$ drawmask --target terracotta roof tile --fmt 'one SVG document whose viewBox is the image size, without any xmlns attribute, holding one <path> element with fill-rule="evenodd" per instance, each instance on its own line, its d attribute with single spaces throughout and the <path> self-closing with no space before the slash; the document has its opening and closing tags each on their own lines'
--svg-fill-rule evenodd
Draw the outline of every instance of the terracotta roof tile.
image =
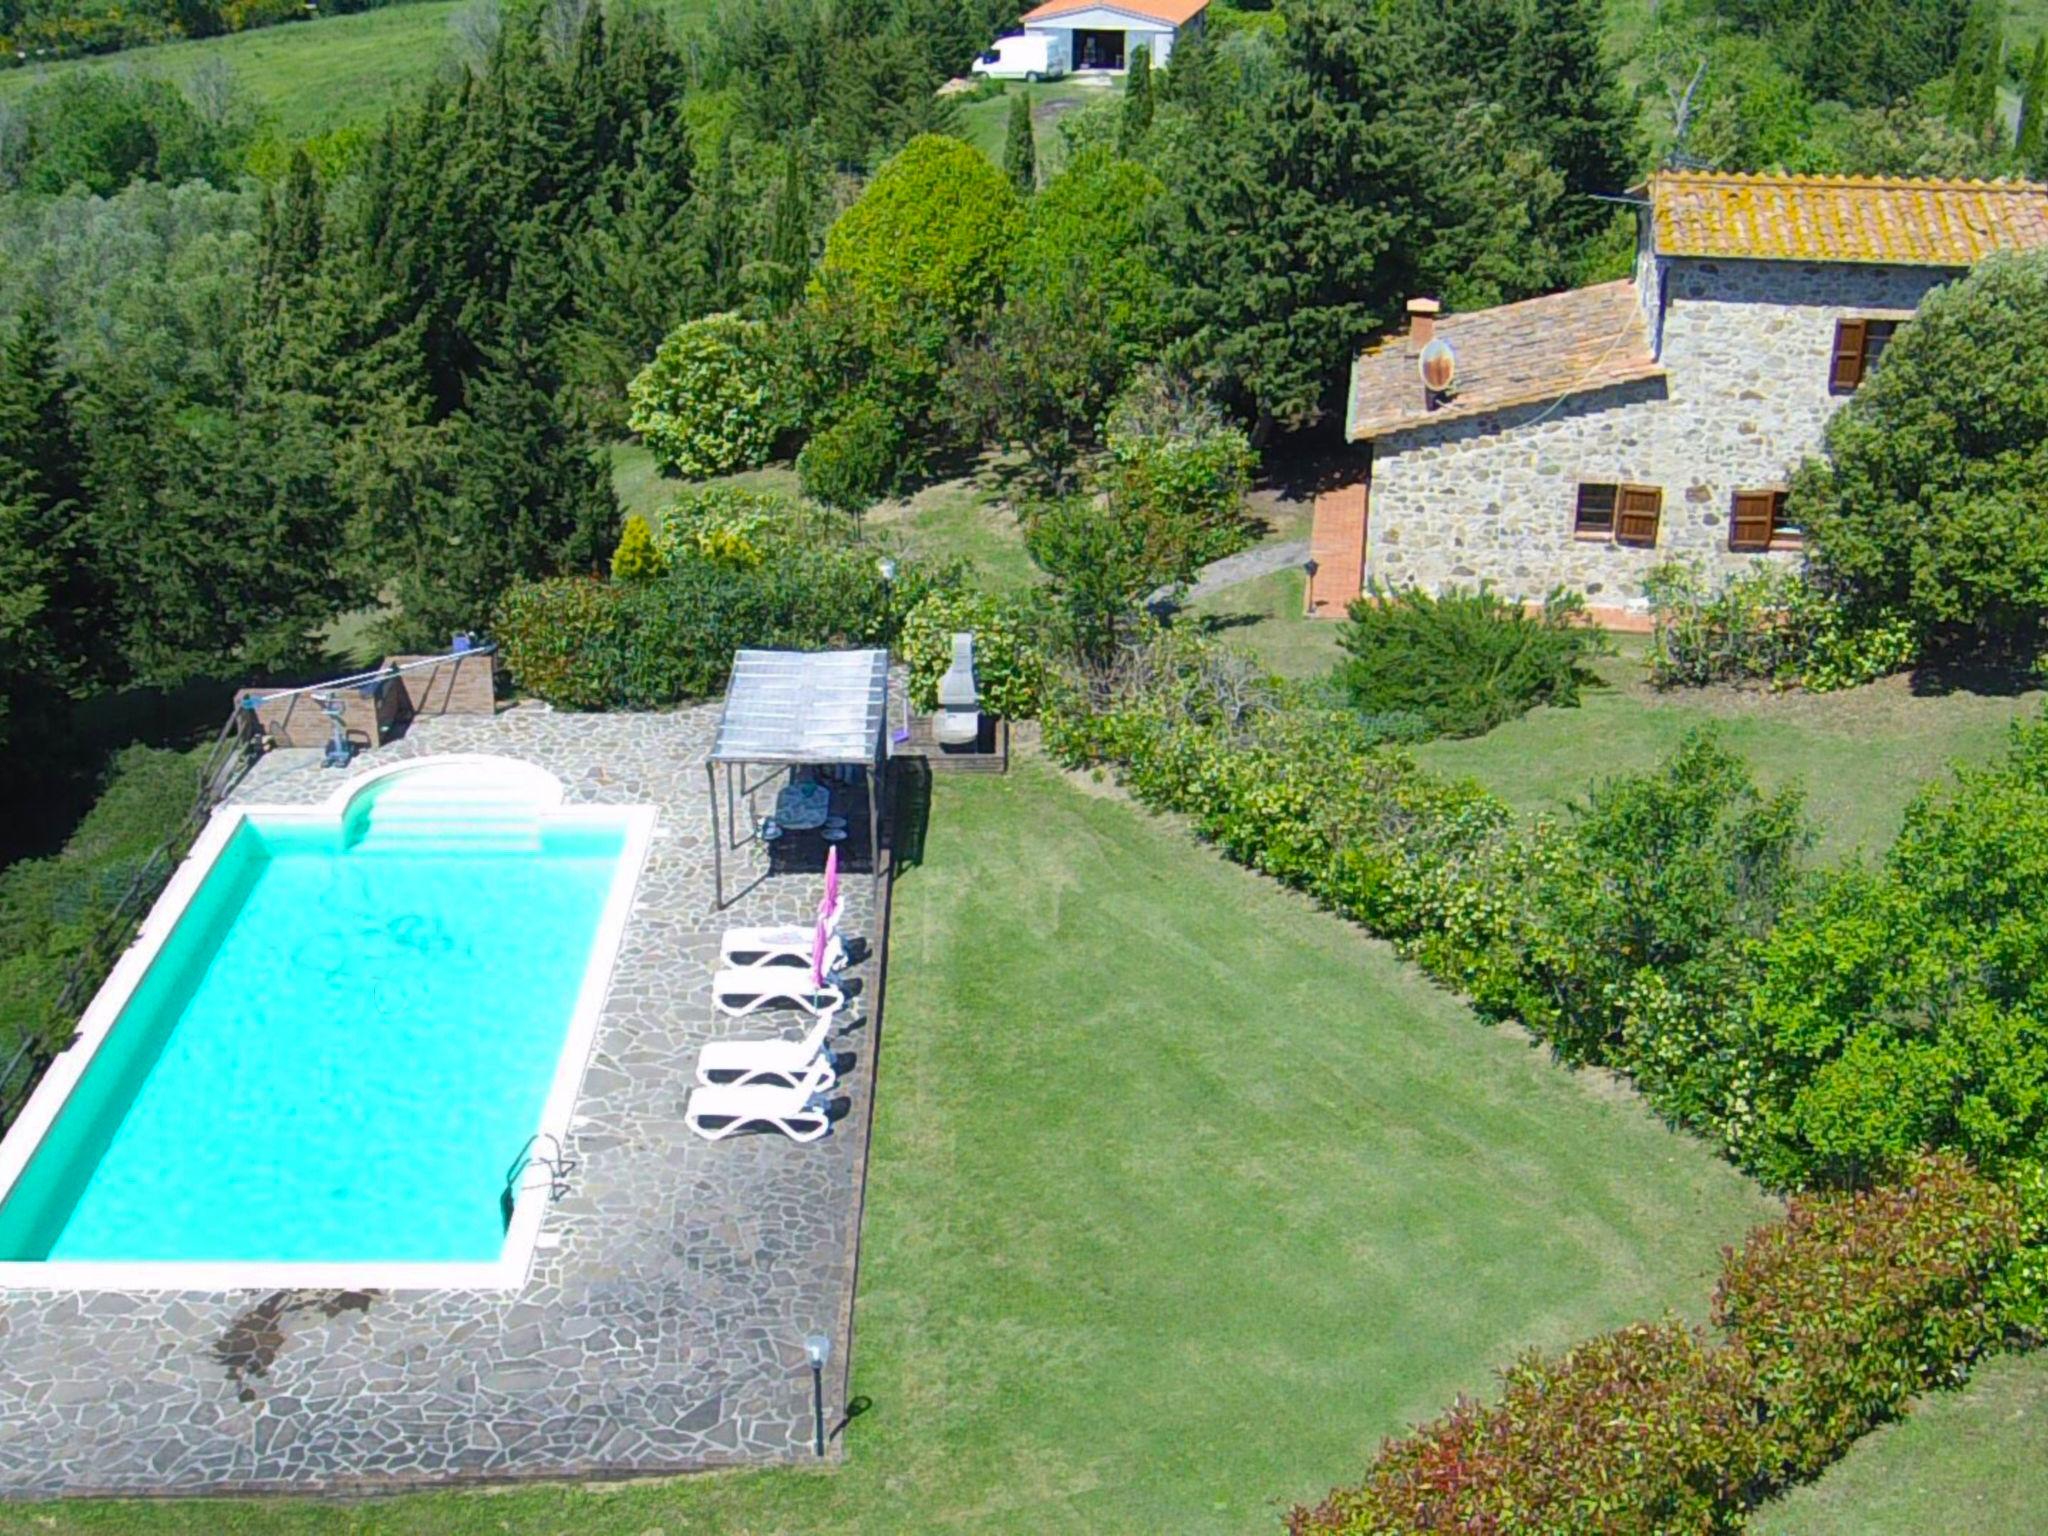
<svg viewBox="0 0 2048 1536">
<path fill-rule="evenodd" d="M 1455 393 L 1431 408 L 1404 337 L 1394 337 L 1360 357 L 1353 367 L 1347 437 L 1356 442 L 1404 428 L 1455 420 L 1511 406 L 1536 403 L 1618 383 L 1664 375 L 1651 351 L 1647 326 L 1630 281 L 1622 280 L 1469 313 L 1441 317 L 1434 332 L 1451 346 L 1457 365 Z"/>
<path fill-rule="evenodd" d="M 1659 171 L 1648 183 L 1657 252 L 1665 256 L 1855 262 L 1966 267 L 1994 250 L 2048 247 L 2048 186 L 2016 181 L 1956 181 Z"/>
<path fill-rule="evenodd" d="M 1111 10 L 1174 27 L 1183 25 L 1206 8 L 1210 0 L 1049 0 L 1021 16 L 1024 23 L 1049 21 L 1059 17 L 1093 9 Z"/>
</svg>

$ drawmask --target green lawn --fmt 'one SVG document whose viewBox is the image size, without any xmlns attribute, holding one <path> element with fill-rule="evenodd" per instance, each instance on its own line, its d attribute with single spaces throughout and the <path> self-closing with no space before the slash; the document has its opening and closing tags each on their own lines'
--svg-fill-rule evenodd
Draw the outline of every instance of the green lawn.
<svg viewBox="0 0 2048 1536">
<path fill-rule="evenodd" d="M 880 504 L 866 516 L 867 536 L 895 539 L 912 556 L 932 561 L 961 560 L 973 568 L 981 585 L 997 589 L 1013 589 L 1036 583 L 1040 574 L 1026 551 L 1022 527 L 997 490 L 984 479 L 972 477 L 941 482 L 925 488 L 907 498 Z"/>
<path fill-rule="evenodd" d="M 1833 695 L 1775 694 L 1723 689 L 1658 693 L 1643 683 L 1640 665 L 1627 655 L 1599 665 L 1616 686 L 1589 691 L 1578 709 L 1541 708 L 1478 739 L 1428 743 L 1416 755 L 1441 771 L 1473 774 L 1518 807 L 1531 811 L 1559 810 L 1597 777 L 1648 768 L 1674 748 L 1690 728 L 1710 724 L 1753 765 L 1765 787 L 1801 780 L 1824 834 L 1815 856 L 1831 860 L 1859 850 L 1874 854 L 1890 843 L 1909 798 L 1925 783 L 1941 777 L 1955 760 L 1982 761 L 2002 751 L 2010 722 L 2039 710 L 2043 696 L 1917 695 L 1905 676 Z"/>
<path fill-rule="evenodd" d="M 114 68 L 159 74 L 182 84 L 209 57 L 225 59 L 233 68 L 238 86 L 263 112 L 280 139 L 293 143 L 346 126 L 378 122 L 397 95 L 432 76 L 449 53 L 449 20 L 465 0 L 425 1 L 207 39 L 136 49 L 101 58 L 73 60 L 0 74 L 0 100 L 28 89 L 38 81 L 65 71 Z"/>
<path fill-rule="evenodd" d="M 984 586 L 1000 589 L 1020 587 L 1038 580 L 1038 573 L 1025 550 L 1022 528 L 1004 503 L 998 485 L 983 475 L 938 482 L 903 499 L 882 502 L 864 517 L 864 536 L 923 560 L 965 560 Z M 636 443 L 619 443 L 611 447 L 614 488 L 625 514 L 642 514 L 658 530 L 663 512 L 686 483 L 662 476 L 648 450 Z M 736 485 L 799 496 L 795 471 L 784 463 L 719 478 L 704 484 Z"/>
<path fill-rule="evenodd" d="M 1487 1392 L 1496 1363 L 1669 1307 L 1700 1316 L 1720 1246 L 1772 1213 L 1770 1202 L 1704 1148 L 1663 1128 L 1628 1094 L 1564 1071 L 1509 1033 L 1492 1029 L 1356 931 L 1194 844 L 1179 826 L 1072 783 L 1028 757 L 1006 778 L 939 780 L 923 857 L 899 882 L 864 1241 L 853 1391 L 871 1405 L 847 1430 L 847 1464 L 824 1474 L 788 1470 L 619 1486 L 430 1494 L 372 1503 L 93 1503 L 0 1509 L 0 1532 L 391 1533 L 635 1536 L 648 1532 L 1239 1532 L 1277 1529 L 1279 1506 L 1359 1471 L 1377 1439 L 1441 1408 L 1457 1390 Z"/>
<path fill-rule="evenodd" d="M 1343 656 L 1336 640 L 1342 626 L 1333 621 L 1307 619 L 1304 614 L 1306 575 L 1299 569 L 1286 569 L 1242 584 L 1192 604 L 1187 613 L 1221 638 L 1244 646 L 1275 672 L 1290 678 L 1307 678 L 1327 672 Z"/>
<path fill-rule="evenodd" d="M 1035 154 L 1041 182 L 1057 171 L 1064 160 L 1064 141 L 1057 130 L 1060 118 L 1089 104 L 1122 93 L 1122 77 L 1068 76 L 1056 81 L 1037 83 L 1006 81 L 1005 94 L 963 104 L 958 134 L 1000 166 L 1007 137 L 1007 121 L 1012 95 L 1023 94 L 1032 102 Z"/>
<path fill-rule="evenodd" d="M 1931 1395 L 1918 1401 L 1910 1418 L 1869 1435 L 1815 1484 L 1797 1490 L 1758 1514 L 1750 1528 L 1760 1536 L 2008 1536 L 2048 1525 L 2048 1353 L 1984 1363 L 1964 1391 Z"/>
<path fill-rule="evenodd" d="M 451 56 L 450 21 L 468 0 L 417 0 L 411 3 L 195 41 L 165 44 L 99 57 L 71 60 L 0 73 L 0 101 L 30 88 L 38 81 L 64 71 L 111 68 L 159 74 L 182 85 L 207 58 L 219 57 L 230 63 L 241 91 L 263 112 L 270 128 L 288 145 L 345 127 L 379 123 L 396 98 L 433 75 Z M 657 0 L 657 8 L 679 22 L 708 14 L 713 0 Z"/>
</svg>

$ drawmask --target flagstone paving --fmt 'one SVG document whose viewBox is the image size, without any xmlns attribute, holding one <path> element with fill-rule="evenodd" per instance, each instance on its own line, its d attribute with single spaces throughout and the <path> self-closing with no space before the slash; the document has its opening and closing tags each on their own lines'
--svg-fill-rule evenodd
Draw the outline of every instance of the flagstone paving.
<svg viewBox="0 0 2048 1536">
<path fill-rule="evenodd" d="M 772 875 L 714 915 L 705 762 L 716 726 L 715 706 L 660 716 L 575 716 L 524 706 L 491 718 L 419 721 L 404 739 L 360 756 L 352 771 L 434 752 L 492 752 L 535 762 L 564 780 L 572 803 L 654 803 L 661 816 L 577 1102 L 566 1193 L 548 1208 L 534 1268 L 518 1291 L 0 1292 L 0 1495 L 367 1488 L 451 1480 L 668 1472 L 812 1456 L 812 1401 L 803 1338 L 824 1331 L 836 1342 L 827 1402 L 842 1402 L 878 1017 L 881 944 L 850 968 L 863 993 L 835 1047 L 853 1058 L 840 1083 L 847 1113 L 825 1141 L 801 1147 L 776 1136 L 740 1136 L 709 1145 L 686 1131 L 682 1115 L 698 1049 L 708 1039 L 796 1026 L 790 1015 L 757 1014 L 743 1025 L 715 1016 L 708 987 L 721 929 L 735 923 L 806 921 L 819 898 L 816 874 Z M 235 795 L 247 803 L 290 803 L 324 799 L 339 780 L 312 752 L 280 751 L 261 761 Z M 846 879 L 848 934 L 876 934 L 870 880 Z M 763 871 L 742 852 L 727 859 L 729 893 Z"/>
</svg>

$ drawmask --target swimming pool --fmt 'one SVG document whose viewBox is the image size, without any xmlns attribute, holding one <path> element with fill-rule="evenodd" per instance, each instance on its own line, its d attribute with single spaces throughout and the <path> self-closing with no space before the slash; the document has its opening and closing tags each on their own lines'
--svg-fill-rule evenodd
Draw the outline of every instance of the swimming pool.
<svg viewBox="0 0 2048 1536">
<path fill-rule="evenodd" d="M 529 1268 L 549 1180 L 529 1154 L 559 1150 L 655 818 L 651 807 L 568 807 L 553 776 L 507 758 L 423 758 L 353 778 L 321 807 L 229 807 L 216 815 L 0 1149 L 0 1284 L 94 1287 L 518 1285 Z"/>
</svg>

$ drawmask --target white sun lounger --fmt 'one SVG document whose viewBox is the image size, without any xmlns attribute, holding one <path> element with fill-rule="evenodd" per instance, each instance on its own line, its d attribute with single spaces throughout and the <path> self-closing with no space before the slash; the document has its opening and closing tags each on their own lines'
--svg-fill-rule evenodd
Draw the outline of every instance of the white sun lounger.
<svg viewBox="0 0 2048 1536">
<path fill-rule="evenodd" d="M 794 1088 L 823 1075 L 822 1087 L 829 1088 L 836 1082 L 836 1072 L 827 1043 L 837 1013 L 829 1009 L 819 1015 L 808 1033 L 798 1041 L 784 1038 L 726 1040 L 709 1042 L 701 1049 L 696 1078 L 703 1087 L 760 1084 Z"/>
<path fill-rule="evenodd" d="M 816 982 L 811 967 L 762 965 L 721 969 L 714 977 L 713 1000 L 719 1011 L 733 1017 L 744 1017 L 763 1007 L 785 1002 L 814 1014 L 835 1011 L 845 1003 L 844 993 L 831 974 Z"/>
<path fill-rule="evenodd" d="M 769 965 L 812 964 L 816 927 L 790 925 L 780 927 L 766 926 L 728 929 L 721 941 L 720 968 L 745 969 Z M 836 930 L 828 925 L 824 964 L 828 973 L 841 969 L 845 962 L 844 945 Z"/>
<path fill-rule="evenodd" d="M 692 1089 L 686 1109 L 686 1122 L 691 1130 L 706 1140 L 720 1140 L 750 1126 L 770 1127 L 799 1142 L 816 1141 L 831 1130 L 823 1084 L 814 1072 L 792 1087 L 776 1087 L 760 1084 L 701 1086 Z"/>
</svg>

